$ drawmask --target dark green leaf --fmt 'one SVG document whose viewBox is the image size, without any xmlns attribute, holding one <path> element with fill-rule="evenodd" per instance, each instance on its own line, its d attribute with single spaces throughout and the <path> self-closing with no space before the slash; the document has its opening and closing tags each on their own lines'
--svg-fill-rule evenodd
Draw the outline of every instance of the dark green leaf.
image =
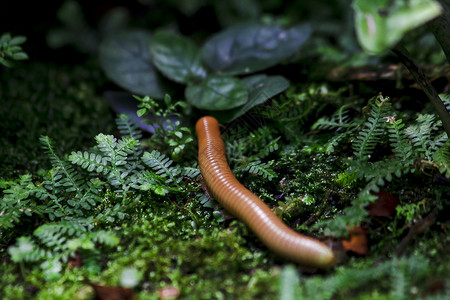
<svg viewBox="0 0 450 300">
<path fill-rule="evenodd" d="M 294 54 L 300 48 L 310 35 L 311 31 L 310 26 L 306 24 L 300 24 L 290 29 L 283 29 L 275 25 L 266 25 L 253 22 L 246 22 L 232 27 L 212 37 L 202 48 L 202 54 L 204 61 L 212 70 L 232 75 L 239 74 L 252 73 L 275 65 Z"/>
<path fill-rule="evenodd" d="M 187 101 L 194 106 L 201 109 L 216 110 L 225 110 L 239 106 L 245 103 L 248 98 L 247 90 L 244 84 L 239 79 L 231 77 L 218 75 L 214 75 L 206 78 L 201 84 L 188 86 L 185 92 Z"/>
<path fill-rule="evenodd" d="M 9 43 L 11 45 L 19 45 L 25 42 L 28 39 L 24 36 L 17 36 L 13 38 L 12 38 Z"/>
<path fill-rule="evenodd" d="M 150 36 L 148 32 L 135 30 L 122 32 L 111 36 L 103 42 L 100 47 L 100 60 L 102 67 L 110 79 L 120 86 L 134 93 L 142 95 L 147 95 L 156 98 L 163 98 L 164 92 L 156 71 L 151 62 L 149 51 Z"/>
<path fill-rule="evenodd" d="M 199 50 L 192 42 L 181 36 L 174 33 L 166 32 L 158 32 L 151 38 L 150 51 L 154 65 L 167 77 L 177 82 L 186 83 L 197 81 L 206 77 L 206 71 L 201 62 Z"/>
<path fill-rule="evenodd" d="M 248 90 L 248 101 L 243 105 L 227 111 L 223 111 L 212 113 L 220 122 L 227 123 L 237 118 L 242 115 L 253 107 L 262 103 L 274 96 L 280 93 L 289 87 L 289 81 L 281 76 L 253 75 L 242 79 Z"/>
<path fill-rule="evenodd" d="M 18 52 L 18 53 L 13 54 L 12 58 L 15 60 L 24 60 L 28 59 L 28 55 L 26 53 L 22 52 Z"/>
</svg>

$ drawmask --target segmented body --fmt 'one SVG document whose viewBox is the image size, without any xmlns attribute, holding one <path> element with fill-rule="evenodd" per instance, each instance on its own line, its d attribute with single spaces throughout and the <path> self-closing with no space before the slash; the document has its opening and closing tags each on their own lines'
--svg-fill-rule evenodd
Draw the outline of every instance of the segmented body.
<svg viewBox="0 0 450 300">
<path fill-rule="evenodd" d="M 334 263 L 334 255 L 330 248 L 316 239 L 297 233 L 281 221 L 262 200 L 242 185 L 234 176 L 227 163 L 224 144 L 220 134 L 219 123 L 214 117 L 203 117 L 196 123 L 196 129 L 199 145 L 199 167 L 210 193 L 226 210 L 244 222 L 265 245 L 274 252 L 287 259 L 305 266 L 320 268 L 330 268 Z"/>
</svg>

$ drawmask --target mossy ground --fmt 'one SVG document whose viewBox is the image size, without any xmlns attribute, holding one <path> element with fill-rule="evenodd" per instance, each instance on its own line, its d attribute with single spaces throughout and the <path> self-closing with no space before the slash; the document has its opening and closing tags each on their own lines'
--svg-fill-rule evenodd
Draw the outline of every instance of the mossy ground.
<svg viewBox="0 0 450 300">
<path fill-rule="evenodd" d="M 59 277 L 48 277 L 38 263 L 17 264 L 11 261 L 6 249 L 14 244 L 17 237 L 29 235 L 46 220 L 37 216 L 22 220 L 15 228 L 1 229 L 0 236 L 0 290 L 4 299 L 93 299 L 94 295 L 89 283 L 111 286 L 120 286 L 124 269 L 131 268 L 136 272 L 137 283 L 133 290 L 138 299 L 157 299 L 159 290 L 174 285 L 180 292 L 180 299 L 278 299 L 288 263 L 268 252 L 241 223 L 231 219 L 212 201 L 207 206 L 199 195 L 201 191 L 200 182 L 196 182 L 196 192 L 174 197 L 146 194 L 123 211 L 127 215 L 121 220 L 103 224 L 103 229 L 115 232 L 120 239 L 118 247 L 100 247 L 93 252 L 78 253 L 81 260 L 77 263 L 63 262 Z M 367 256 L 348 255 L 339 267 L 323 272 L 313 273 L 296 266 L 300 278 L 293 293 L 305 299 L 399 299 L 414 297 L 444 298 L 450 294 L 450 255 L 448 251 L 450 240 L 447 211 L 449 191 L 448 185 L 435 183 L 432 177 L 414 173 L 392 181 L 387 188 L 401 199 L 398 212 L 389 218 L 366 218 L 366 225 L 369 229 L 370 250 Z M 87 65 L 72 69 L 55 66 L 32 64 L 23 68 L 2 73 L 0 96 L 4 102 L 0 109 L 2 122 L 0 179 L 4 181 L 16 180 L 18 174 L 31 173 L 35 182 L 39 182 L 43 171 L 50 167 L 38 140 L 39 135 L 48 135 L 56 141 L 61 153 L 69 153 L 73 150 L 85 150 L 93 146 L 93 137 L 98 133 L 114 133 L 114 117 L 101 98 L 101 90 L 104 79 L 95 66 Z M 266 156 L 270 166 L 279 175 L 270 181 L 261 176 L 240 175 L 240 179 L 271 206 L 291 226 L 318 237 L 327 231 L 314 225 L 340 214 L 343 208 L 351 204 L 362 183 L 346 186 L 336 180 L 347 168 L 342 159 L 352 151 L 346 144 L 342 145 L 335 154 L 325 154 L 324 147 L 327 137 L 299 129 L 298 135 L 304 137 L 289 144 L 287 140 L 281 142 L 283 150 Z M 399 256 L 395 252 L 414 224 L 423 219 L 436 207 L 439 212 L 435 221 L 425 232 L 415 235 Z M 108 193 L 103 196 L 105 207 L 116 200 Z"/>
</svg>

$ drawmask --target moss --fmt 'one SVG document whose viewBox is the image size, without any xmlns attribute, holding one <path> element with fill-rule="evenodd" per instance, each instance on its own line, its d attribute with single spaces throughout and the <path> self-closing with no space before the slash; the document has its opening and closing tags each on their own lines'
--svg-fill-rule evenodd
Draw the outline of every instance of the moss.
<svg viewBox="0 0 450 300">
<path fill-rule="evenodd" d="M 68 152 L 90 144 L 92 138 L 99 132 L 108 133 L 113 131 L 113 117 L 105 102 L 99 94 L 99 90 L 104 82 L 104 78 L 97 67 L 91 64 L 72 67 L 51 65 L 40 63 L 32 63 L 17 69 L 0 68 L 0 98 L 2 102 L 0 109 L 0 126 L 1 130 L 0 139 L 0 177 L 12 178 L 14 173 L 35 172 L 40 168 L 48 168 L 49 164 L 45 154 L 41 149 L 38 139 L 40 135 L 46 135 L 58 141 L 61 152 Z"/>
</svg>

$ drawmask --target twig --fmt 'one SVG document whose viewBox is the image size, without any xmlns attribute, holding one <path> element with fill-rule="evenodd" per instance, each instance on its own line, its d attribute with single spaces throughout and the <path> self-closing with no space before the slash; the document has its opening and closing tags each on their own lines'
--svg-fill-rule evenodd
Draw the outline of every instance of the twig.
<svg viewBox="0 0 450 300">
<path fill-rule="evenodd" d="M 407 49 L 400 45 L 398 45 L 392 50 L 411 73 L 418 85 L 419 85 L 433 105 L 442 121 L 445 131 L 450 138 L 450 113 L 446 109 L 444 104 L 436 91 L 424 74 L 414 62 L 408 52 Z"/>
<path fill-rule="evenodd" d="M 418 235 L 423 233 L 436 222 L 437 216 L 437 209 L 435 208 L 427 216 L 412 227 L 410 229 L 408 233 L 402 240 L 397 248 L 395 252 L 396 256 L 401 256 L 404 252 L 408 244 Z"/>
</svg>

